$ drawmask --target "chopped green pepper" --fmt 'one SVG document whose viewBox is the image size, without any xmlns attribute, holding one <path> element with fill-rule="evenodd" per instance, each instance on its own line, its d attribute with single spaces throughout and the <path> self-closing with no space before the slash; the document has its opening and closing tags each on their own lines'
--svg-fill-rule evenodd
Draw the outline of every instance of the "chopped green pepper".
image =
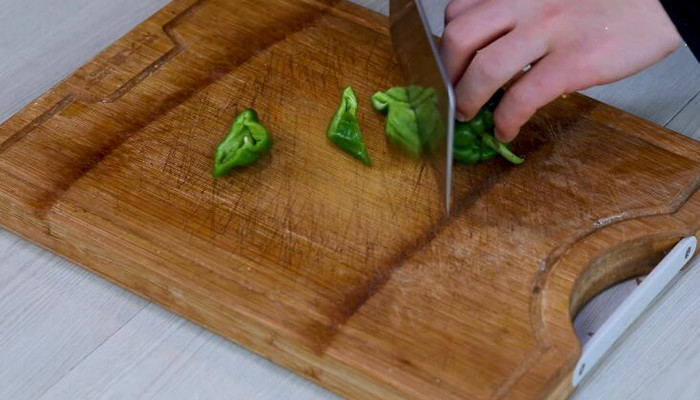
<svg viewBox="0 0 700 400">
<path fill-rule="evenodd" d="M 330 140 L 342 150 L 348 153 L 362 162 L 367 165 L 371 165 L 371 161 L 367 153 L 366 147 L 363 141 L 357 117 L 357 113 L 358 103 L 355 94 L 351 87 L 347 87 L 343 92 L 341 98 L 341 102 L 335 114 L 328 127 L 327 135 Z"/>
<path fill-rule="evenodd" d="M 454 135 L 454 157 L 455 161 L 466 164 L 474 164 L 490 160 L 498 154 L 514 164 L 522 164 L 524 160 L 512 152 L 507 145 L 497 140 L 488 130 L 492 130 L 494 126 L 486 121 L 489 117 L 490 111 L 482 109 L 473 120 L 465 122 L 456 121 Z"/>
<path fill-rule="evenodd" d="M 214 177 L 219 177 L 227 175 L 235 167 L 240 167 L 247 166 L 256 162 L 272 147 L 273 142 L 266 128 L 259 123 L 257 113 L 252 109 L 247 109 L 238 115 L 234 121 L 228 134 L 222 142 L 217 146 L 214 159 L 214 167 L 212 173 Z"/>
<path fill-rule="evenodd" d="M 372 97 L 372 104 L 378 111 L 387 113 L 386 134 L 390 141 L 397 144 L 411 155 L 418 156 L 422 154 L 425 146 L 431 143 L 425 138 L 421 139 L 416 115 L 421 115 L 421 121 L 430 125 L 424 134 L 430 134 L 435 127 L 431 126 L 438 123 L 439 114 L 436 110 L 434 91 L 411 87 L 394 87 L 384 92 L 375 93 Z M 464 122 L 455 121 L 454 144 L 453 157 L 456 162 L 467 164 L 474 164 L 490 160 L 499 154 L 512 163 L 519 164 L 525 161 L 510 151 L 507 145 L 496 140 L 493 134 L 494 127 L 493 112 L 504 92 L 500 89 L 487 103 L 472 120 Z M 414 111 L 409 102 L 408 90 L 412 90 L 411 94 L 416 101 L 417 106 Z"/>
<path fill-rule="evenodd" d="M 406 89 L 401 87 L 395 87 L 383 92 L 378 92 L 373 95 L 371 99 L 372 104 L 377 111 L 387 114 L 386 127 L 385 129 L 388 140 L 406 151 L 411 155 L 417 158 L 422 155 L 422 144 L 419 136 L 416 115 L 411 106 L 408 100 Z"/>
<path fill-rule="evenodd" d="M 438 150 L 434 147 L 440 144 L 440 140 L 435 140 L 436 136 L 443 136 L 445 131 L 444 124 L 438 105 L 438 98 L 435 89 L 431 87 L 424 87 L 417 85 L 406 86 L 406 93 L 415 112 L 418 130 L 417 134 L 421 141 L 424 153 L 432 154 Z"/>
<path fill-rule="evenodd" d="M 486 104 L 473 119 L 463 122 L 458 121 L 455 123 L 454 138 L 454 146 L 453 157 L 455 161 L 466 164 L 474 164 L 490 160 L 499 154 L 513 164 L 522 164 L 524 160 L 512 152 L 507 145 L 495 139 L 493 135 L 494 126 L 493 117 L 493 111 L 504 93 L 500 89 Z"/>
<path fill-rule="evenodd" d="M 495 150 L 484 142 L 478 131 L 484 132 L 484 126 L 483 119 L 480 112 L 475 118 L 468 122 L 455 122 L 453 156 L 454 161 L 465 164 L 474 164 L 484 162 L 493 159 L 496 155 Z"/>
</svg>

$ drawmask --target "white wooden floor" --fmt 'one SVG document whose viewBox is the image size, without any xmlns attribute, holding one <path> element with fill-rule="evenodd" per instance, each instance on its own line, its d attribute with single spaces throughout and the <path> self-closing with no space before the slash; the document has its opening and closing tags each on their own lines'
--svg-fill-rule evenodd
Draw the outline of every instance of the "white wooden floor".
<svg viewBox="0 0 700 400">
<path fill-rule="evenodd" d="M 110 399 L 335 399 L 334 395 L 254 355 L 7 232 L 0 230 L 0 400 L 49 399 L 81 400 Z M 0 0 L 0 122 L 13 114 L 158 9 L 168 0 Z M 700 266 L 689 269 L 673 288 L 662 297 L 573 398 L 577 399 L 700 399 L 700 371 Z M 700 138 L 700 66 L 685 47 L 655 67 L 622 82 L 585 91 L 588 95 L 693 137 Z M 574 325 L 584 339 L 594 332 L 616 303 L 636 286 L 634 280 L 603 294 L 582 312 Z M 447 0 L 431 0 L 429 8 L 435 33 L 442 33 L 442 10 Z M 387 14 L 388 0 L 355 0 L 361 4 Z"/>
</svg>

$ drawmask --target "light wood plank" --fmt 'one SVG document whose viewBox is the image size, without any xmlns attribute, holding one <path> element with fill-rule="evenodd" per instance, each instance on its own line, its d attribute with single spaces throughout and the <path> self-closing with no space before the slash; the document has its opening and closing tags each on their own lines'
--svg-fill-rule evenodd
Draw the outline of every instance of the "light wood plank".
<svg viewBox="0 0 700 400">
<path fill-rule="evenodd" d="M 665 125 L 700 91 L 700 69 L 697 62 L 688 48 L 683 46 L 670 56 L 646 70 L 635 75 L 612 84 L 592 88 L 582 91 L 586 95 L 661 125 Z"/>
<path fill-rule="evenodd" d="M 169 2 L 168 0 L 141 0 L 99 1 L 89 0 L 45 1 L 0 0 L 0 52 L 3 56 L 0 62 L 0 112 L 0 123 L 91 59 L 104 48 L 129 31 L 133 27 Z"/>
<path fill-rule="evenodd" d="M 687 106 L 682 109 L 671 121 L 668 125 L 669 128 L 687 135 L 696 139 L 700 140 L 700 93 L 697 94 Z"/>
<path fill-rule="evenodd" d="M 0 399 L 22 400 L 35 398 L 62 377 L 147 305 L 146 301 L 119 288 L 86 271 L 59 258 L 5 231 L 0 229 Z"/>
<path fill-rule="evenodd" d="M 167 399 L 276 399 L 305 400 L 338 399 L 340 398 L 231 343 L 154 305 L 150 305 L 40 398 L 46 400 Z"/>
</svg>

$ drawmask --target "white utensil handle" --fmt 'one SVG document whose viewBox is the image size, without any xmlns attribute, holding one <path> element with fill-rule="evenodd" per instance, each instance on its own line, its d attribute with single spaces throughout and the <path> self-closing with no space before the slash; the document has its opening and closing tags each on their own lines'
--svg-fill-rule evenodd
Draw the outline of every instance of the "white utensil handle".
<svg viewBox="0 0 700 400">
<path fill-rule="evenodd" d="M 587 343 L 582 350 L 582 354 L 574 370 L 572 385 L 576 387 L 581 381 L 594 367 L 629 327 L 647 308 L 652 302 L 669 284 L 677 274 L 690 259 L 695 252 L 697 241 L 695 237 L 691 236 L 683 239 L 672 249 L 641 283 L 620 305 Z"/>
</svg>

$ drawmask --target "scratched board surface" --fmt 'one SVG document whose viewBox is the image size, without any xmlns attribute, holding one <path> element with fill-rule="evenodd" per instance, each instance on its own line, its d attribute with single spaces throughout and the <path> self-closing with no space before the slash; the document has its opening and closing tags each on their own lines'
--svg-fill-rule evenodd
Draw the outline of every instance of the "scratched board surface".
<svg viewBox="0 0 700 400">
<path fill-rule="evenodd" d="M 372 111 L 369 98 L 374 92 L 402 83 L 392 53 L 386 18 L 340 1 L 176 0 L 0 127 L 0 222 L 6 227 L 350 399 L 469 399 L 562 397 L 570 393 L 570 372 L 581 351 L 571 325 L 572 315 L 593 295 L 612 283 L 644 272 L 681 236 L 698 232 L 700 217 L 700 147 L 696 142 L 577 94 L 563 98 L 538 112 L 513 146 L 528 159 L 518 167 L 501 160 L 455 169 L 456 206 L 452 218 L 441 220 L 433 176 L 424 163 L 407 159 L 387 145 L 384 135 L 384 117 Z M 211 179 L 212 153 L 237 113 L 253 106 L 273 136 L 275 147 L 260 163 L 219 180 Z M 359 121 L 374 165 L 368 168 L 328 143 L 325 131 L 346 85 L 354 87 L 360 102 Z"/>
</svg>

